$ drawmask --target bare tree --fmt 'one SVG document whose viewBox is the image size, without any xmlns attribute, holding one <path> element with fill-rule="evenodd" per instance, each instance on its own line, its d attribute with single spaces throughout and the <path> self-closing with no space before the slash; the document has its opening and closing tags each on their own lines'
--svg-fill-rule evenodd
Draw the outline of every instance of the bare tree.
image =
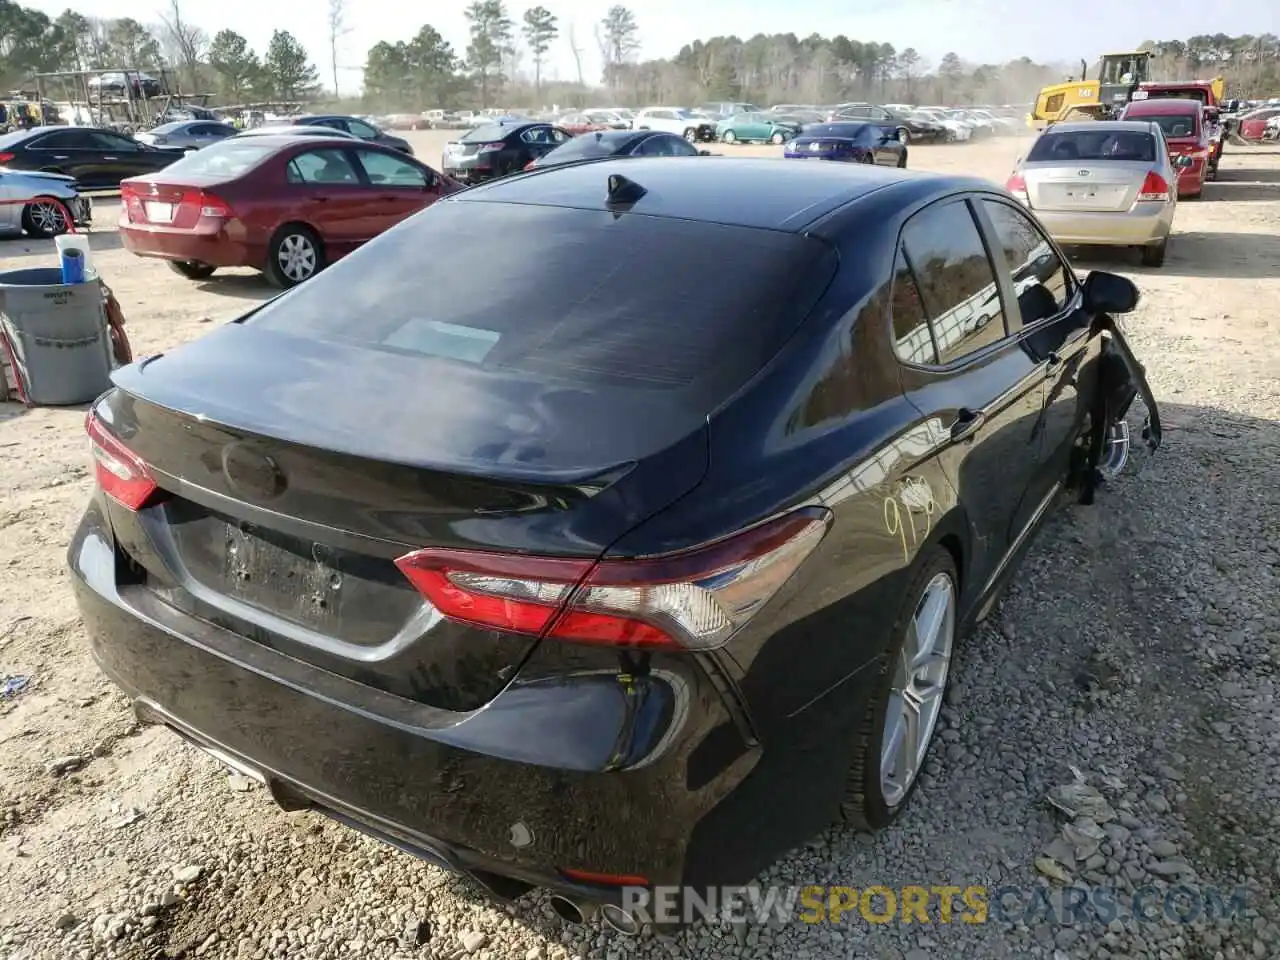
<svg viewBox="0 0 1280 960">
<path fill-rule="evenodd" d="M 170 0 L 169 13 L 161 16 L 166 39 L 176 58 L 186 70 L 189 92 L 194 92 L 198 89 L 200 60 L 209 39 L 202 29 L 184 20 L 180 0 Z"/>
<path fill-rule="evenodd" d="M 350 28 L 345 25 L 345 0 L 329 0 L 327 21 L 330 53 L 332 76 L 335 98 L 340 97 L 338 74 L 339 69 L 338 58 L 338 48 L 339 40 L 350 32 Z"/>
<path fill-rule="evenodd" d="M 574 25 L 570 24 L 568 29 L 567 36 L 569 46 L 575 62 L 577 82 L 580 87 L 585 85 L 582 64 L 582 51 L 576 41 Z"/>
</svg>

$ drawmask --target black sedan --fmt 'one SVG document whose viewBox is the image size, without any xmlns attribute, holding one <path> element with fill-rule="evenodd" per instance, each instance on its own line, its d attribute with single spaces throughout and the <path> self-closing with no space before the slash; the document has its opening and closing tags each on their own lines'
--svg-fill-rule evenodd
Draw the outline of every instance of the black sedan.
<svg viewBox="0 0 1280 960">
<path fill-rule="evenodd" d="M 150 146 L 120 133 L 100 127 L 36 127 L 0 136 L 0 166 L 65 174 L 73 177 L 80 189 L 100 189 L 117 187 L 122 179 L 163 169 L 184 155 L 184 150 Z"/>
<path fill-rule="evenodd" d="M 1030 213 L 988 181 L 879 168 L 742 159 L 632 159 L 570 165 L 488 183 L 438 201 L 294 290 L 189 344 L 118 371 L 87 417 L 97 484 L 68 550 L 73 584 L 96 661 L 148 721 L 162 724 L 264 782 L 282 807 L 320 811 L 470 877 L 501 898 L 551 886 L 566 917 L 603 902 L 609 921 L 633 926 L 650 886 L 740 884 L 839 816 L 862 829 L 887 826 L 909 806 L 947 689 L 957 639 L 991 609 L 1064 487 L 1086 500 L 1128 453 L 1125 412 L 1141 393 L 1151 448 L 1161 439 L 1156 405 L 1112 315 L 1134 309 L 1139 293 L 1128 279 L 1096 271 L 1082 282 Z M 730 265 L 733 282 L 706 287 Z"/>
<path fill-rule="evenodd" d="M 164 124 L 135 135 L 137 140 L 148 145 L 189 150 L 203 147 L 235 135 L 239 132 L 236 128 L 226 123 L 201 120 L 183 120 Z"/>
<path fill-rule="evenodd" d="M 525 169 L 536 169 L 584 160 L 612 157 L 661 157 L 694 156 L 708 153 L 698 149 L 682 137 L 671 133 L 646 130 L 636 131 L 611 130 L 580 135 L 557 147 L 550 152 L 526 165 Z"/>
<path fill-rule="evenodd" d="M 470 131 L 457 140 L 447 142 L 442 159 L 442 172 L 464 183 L 477 183 L 517 172 L 574 139 L 569 131 L 546 122 L 514 120 L 486 124 Z"/>
<path fill-rule="evenodd" d="M 787 143 L 784 153 L 786 159 L 816 159 L 873 164 L 903 168 L 907 166 L 908 150 L 896 128 L 872 123 L 834 122 L 817 124 L 807 127 L 794 139 Z"/>
<path fill-rule="evenodd" d="M 370 123 L 358 118 L 346 115 L 307 114 L 292 117 L 283 122 L 295 125 L 314 126 L 334 129 L 350 134 L 359 139 L 377 143 L 413 155 L 413 150 L 410 144 L 402 138 L 389 134 Z"/>
</svg>

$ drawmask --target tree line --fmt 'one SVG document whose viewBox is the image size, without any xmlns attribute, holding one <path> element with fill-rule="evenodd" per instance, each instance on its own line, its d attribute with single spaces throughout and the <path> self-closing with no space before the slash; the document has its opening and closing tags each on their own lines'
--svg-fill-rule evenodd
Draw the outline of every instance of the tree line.
<svg viewBox="0 0 1280 960">
<path fill-rule="evenodd" d="M 1037 63 L 1025 57 L 998 64 L 968 62 L 952 51 L 932 63 L 913 48 L 836 36 L 785 34 L 717 37 L 689 42 L 670 58 L 643 58 L 641 24 L 631 8 L 614 4 L 597 23 L 565 23 L 542 3 L 514 12 L 504 0 L 473 0 L 465 10 L 468 32 L 464 48 L 457 49 L 426 23 L 409 40 L 374 44 L 364 60 L 363 110 L 383 112 L 429 108 L 579 106 L 605 98 L 619 105 L 737 100 L 761 103 L 829 103 L 850 100 L 925 103 L 1026 103 L 1040 87 L 1079 73 L 1074 65 Z M 32 73 L 130 66 L 171 70 L 187 93 L 212 93 L 218 101 L 338 99 L 340 40 L 346 35 L 345 0 L 328 0 L 327 84 L 322 85 L 314 58 L 291 33 L 278 29 L 260 54 L 234 30 L 208 34 L 186 16 L 180 0 L 171 0 L 159 23 L 88 17 L 69 9 L 55 19 L 11 0 L 0 0 L 0 90 L 23 87 Z M 1219 34 L 1142 44 L 1155 53 L 1154 75 L 1161 80 L 1225 75 L 1231 95 L 1256 96 L 1280 93 L 1280 41 L 1272 34 L 1233 37 Z M 547 78 L 549 61 L 572 62 L 572 76 Z M 600 75 L 587 75 L 583 61 L 590 45 L 603 66 Z"/>
</svg>

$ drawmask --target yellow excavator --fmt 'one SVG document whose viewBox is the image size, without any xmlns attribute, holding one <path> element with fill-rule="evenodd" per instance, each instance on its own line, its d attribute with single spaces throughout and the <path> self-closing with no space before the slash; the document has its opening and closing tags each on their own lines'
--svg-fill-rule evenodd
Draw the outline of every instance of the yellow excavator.
<svg viewBox="0 0 1280 960">
<path fill-rule="evenodd" d="M 1086 61 L 1081 60 L 1081 79 L 1048 86 L 1039 91 L 1032 111 L 1027 118 L 1028 126 L 1041 128 L 1051 123 L 1072 119 L 1101 119 L 1123 109 L 1130 101 L 1139 84 L 1149 80 L 1153 54 L 1150 50 L 1103 54 L 1097 78 L 1089 80 Z"/>
</svg>

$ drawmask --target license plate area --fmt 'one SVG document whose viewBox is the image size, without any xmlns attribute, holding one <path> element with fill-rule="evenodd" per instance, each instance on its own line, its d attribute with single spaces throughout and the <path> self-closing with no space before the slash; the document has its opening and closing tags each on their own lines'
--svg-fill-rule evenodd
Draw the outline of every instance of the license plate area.
<svg viewBox="0 0 1280 960">
<path fill-rule="evenodd" d="M 170 223 L 173 221 L 174 209 L 174 204 L 155 201 L 144 201 L 144 207 L 148 220 L 154 223 Z"/>
</svg>

